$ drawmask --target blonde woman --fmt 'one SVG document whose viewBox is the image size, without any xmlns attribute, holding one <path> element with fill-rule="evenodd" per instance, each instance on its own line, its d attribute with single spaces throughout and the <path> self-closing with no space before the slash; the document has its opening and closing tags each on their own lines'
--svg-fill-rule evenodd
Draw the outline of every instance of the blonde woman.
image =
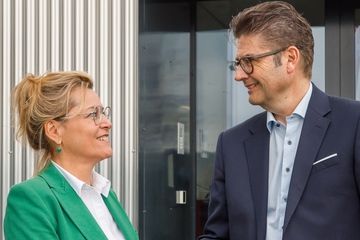
<svg viewBox="0 0 360 240">
<path fill-rule="evenodd" d="M 32 179 L 13 186 L 9 192 L 4 223 L 4 232 L 7 239 L 97 239 L 116 239 L 137 240 L 138 236 L 112 189 L 108 180 L 94 171 L 94 166 L 101 161 L 112 156 L 112 149 L 108 138 L 112 124 L 109 119 L 111 108 L 103 106 L 97 94 L 92 90 L 93 82 L 87 74 L 80 72 L 52 72 L 39 76 L 29 74 L 13 89 L 12 96 L 13 112 L 18 115 L 18 120 L 17 138 L 28 141 L 31 147 L 39 154 L 35 175 Z"/>
</svg>

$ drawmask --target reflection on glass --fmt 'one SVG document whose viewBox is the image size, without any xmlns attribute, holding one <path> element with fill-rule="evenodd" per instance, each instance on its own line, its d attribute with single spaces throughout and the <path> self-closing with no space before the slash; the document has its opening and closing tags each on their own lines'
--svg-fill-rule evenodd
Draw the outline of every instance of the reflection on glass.
<svg viewBox="0 0 360 240">
<path fill-rule="evenodd" d="M 355 77 L 356 95 L 356 99 L 359 100 L 360 100 L 360 9 L 356 9 L 355 12 Z"/>
<path fill-rule="evenodd" d="M 189 135 L 189 82 L 190 34 L 185 32 L 150 32 L 140 35 L 141 51 L 140 66 L 140 116 L 142 128 L 140 135 L 141 142 L 140 147 L 140 168 L 142 172 L 139 179 L 141 192 L 140 193 L 141 210 L 140 227 L 141 239 L 167 239 L 178 240 L 189 239 L 193 236 L 191 224 L 184 224 L 179 227 L 179 223 L 191 223 L 192 219 L 191 198 L 187 200 L 188 204 L 177 204 L 177 191 L 191 192 L 191 185 L 188 180 L 191 179 L 192 169 L 189 153 L 190 144 Z M 178 123 L 184 124 L 183 141 L 184 154 L 178 154 Z"/>
<path fill-rule="evenodd" d="M 231 62 L 236 58 L 236 46 L 228 30 L 219 30 L 215 31 L 207 31 L 197 32 L 197 59 L 196 63 L 197 67 L 197 133 L 198 137 L 197 150 L 197 226 L 197 235 L 201 235 L 207 216 L 207 206 L 210 195 L 213 166 L 215 155 L 217 139 L 218 135 L 223 131 L 240 123 L 258 113 L 264 111 L 261 107 L 251 105 L 248 101 L 248 93 L 242 82 L 236 82 L 234 79 L 234 72 L 231 66 Z M 322 26 L 312 27 L 315 43 L 315 51 L 312 81 L 316 86 L 323 90 L 325 89 L 325 27 Z"/>
</svg>

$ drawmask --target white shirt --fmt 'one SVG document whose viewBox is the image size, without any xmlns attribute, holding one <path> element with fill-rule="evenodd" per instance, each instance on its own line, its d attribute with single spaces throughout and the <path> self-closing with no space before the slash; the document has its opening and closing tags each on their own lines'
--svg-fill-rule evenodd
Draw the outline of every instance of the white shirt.
<svg viewBox="0 0 360 240">
<path fill-rule="evenodd" d="M 292 114 L 286 118 L 286 124 L 276 120 L 271 112 L 267 112 L 267 127 L 270 133 L 269 162 L 268 196 L 267 226 L 266 235 L 266 240 L 281 240 L 283 233 L 283 227 L 287 201 L 289 187 L 298 145 L 305 116 L 312 91 L 312 83 L 305 95 Z"/>
<path fill-rule="evenodd" d="M 110 181 L 94 171 L 92 172 L 91 179 L 91 186 L 80 180 L 71 174 L 53 161 L 52 162 L 54 165 L 64 177 L 83 201 L 105 234 L 109 240 L 125 240 L 125 239 L 104 202 L 101 196 L 101 194 L 106 197 L 108 196 L 110 189 L 111 184 Z"/>
</svg>

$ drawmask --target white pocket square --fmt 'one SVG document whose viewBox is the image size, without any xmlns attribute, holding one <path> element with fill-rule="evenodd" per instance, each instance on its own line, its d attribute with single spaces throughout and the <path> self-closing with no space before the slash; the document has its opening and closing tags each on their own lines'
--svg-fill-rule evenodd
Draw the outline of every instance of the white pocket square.
<svg viewBox="0 0 360 240">
<path fill-rule="evenodd" d="M 312 164 L 315 165 L 319 163 L 327 160 L 336 156 L 337 156 L 337 153 L 333 153 L 335 154 L 332 154 L 315 162 Z"/>
</svg>

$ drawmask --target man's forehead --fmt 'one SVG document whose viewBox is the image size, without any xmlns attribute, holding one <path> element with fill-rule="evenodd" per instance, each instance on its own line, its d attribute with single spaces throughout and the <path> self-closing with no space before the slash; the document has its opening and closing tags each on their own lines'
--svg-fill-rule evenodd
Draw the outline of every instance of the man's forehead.
<svg viewBox="0 0 360 240">
<path fill-rule="evenodd" d="M 238 51 L 255 51 L 258 49 L 264 50 L 271 49 L 271 45 L 273 45 L 265 41 L 263 37 L 259 34 L 255 35 L 242 35 L 238 38 L 236 40 L 236 46 Z"/>
</svg>

